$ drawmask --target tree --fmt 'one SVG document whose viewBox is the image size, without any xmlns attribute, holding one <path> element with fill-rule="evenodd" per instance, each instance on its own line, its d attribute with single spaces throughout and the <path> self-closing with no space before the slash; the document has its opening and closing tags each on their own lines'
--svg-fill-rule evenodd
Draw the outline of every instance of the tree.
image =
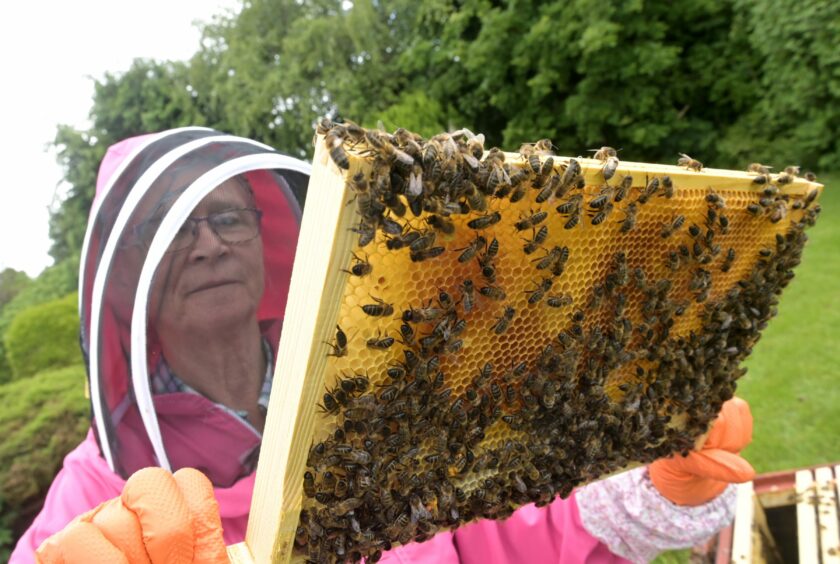
<svg viewBox="0 0 840 564">
<path fill-rule="evenodd" d="M 50 253 L 57 263 L 80 253 L 90 207 L 94 195 L 99 164 L 108 146 L 127 137 L 187 125 L 205 125 L 207 121 L 199 110 L 189 78 L 189 67 L 184 63 L 159 62 L 137 59 L 125 74 L 106 74 L 103 80 L 95 83 L 93 106 L 90 113 L 93 125 L 89 131 L 79 131 L 67 125 L 59 126 L 54 143 L 57 148 L 58 160 L 64 171 L 64 180 L 71 186 L 67 197 L 51 211 L 50 233 L 53 243 Z"/>
<path fill-rule="evenodd" d="M 840 155 L 840 72 L 840 60 L 834 39 L 840 31 L 840 4 L 822 0 L 700 0 L 688 3 L 600 0 L 539 1 L 533 0 L 355 0 L 352 4 L 336 0 L 250 0 L 235 14 L 220 16 L 204 27 L 201 45 L 189 63 L 137 61 L 127 73 L 107 76 L 96 88 L 90 131 L 61 128 L 55 141 L 72 191 L 52 216 L 53 255 L 58 259 L 78 252 L 99 160 L 107 145 L 132 134 L 198 123 L 260 140 L 292 155 L 311 156 L 313 125 L 322 114 L 375 128 L 380 119 L 386 128 L 407 127 L 425 134 L 463 127 L 486 134 L 487 144 L 515 151 L 522 142 L 550 137 L 561 154 L 576 155 L 603 144 L 622 148 L 621 159 L 674 163 L 678 152 L 688 153 L 713 166 L 740 168 L 755 160 L 781 167 L 787 164 L 830 167 Z"/>
<path fill-rule="evenodd" d="M 32 281 L 25 272 L 16 270 L 12 268 L 5 268 L 0 274 L 0 310 L 22 290 L 26 288 Z"/>
</svg>

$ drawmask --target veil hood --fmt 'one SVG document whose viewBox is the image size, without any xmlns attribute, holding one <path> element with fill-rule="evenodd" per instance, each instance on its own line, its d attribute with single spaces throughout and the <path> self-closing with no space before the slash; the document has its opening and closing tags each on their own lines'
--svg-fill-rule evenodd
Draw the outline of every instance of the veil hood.
<svg viewBox="0 0 840 564">
<path fill-rule="evenodd" d="M 161 466 L 173 471 L 184 466 L 199 468 L 218 486 L 227 487 L 252 471 L 262 436 L 230 410 L 197 394 L 181 391 L 153 395 L 151 377 L 163 360 L 160 345 L 154 331 L 147 326 L 150 291 L 159 265 L 179 229 L 202 199 L 222 183 L 237 176 L 251 190 L 254 206 L 262 211 L 263 291 L 257 312 L 260 331 L 274 354 L 279 339 L 310 168 L 310 164 L 278 153 L 266 145 L 205 128 L 176 129 L 127 139 L 110 147 L 100 166 L 95 196 L 82 249 L 80 288 L 81 345 L 87 365 L 91 396 L 93 427 L 102 455 L 114 471 L 125 478 L 144 466 Z"/>
</svg>

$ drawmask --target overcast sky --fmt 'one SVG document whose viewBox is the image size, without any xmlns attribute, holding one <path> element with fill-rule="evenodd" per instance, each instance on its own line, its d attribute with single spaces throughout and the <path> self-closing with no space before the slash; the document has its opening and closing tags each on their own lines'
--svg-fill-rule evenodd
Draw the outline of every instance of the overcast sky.
<svg viewBox="0 0 840 564">
<path fill-rule="evenodd" d="M 48 208 L 55 197 L 61 197 L 61 171 L 47 145 L 54 137 L 57 124 L 64 123 L 84 129 L 88 126 L 87 116 L 92 104 L 93 78 L 101 78 L 105 72 L 127 71 L 135 57 L 185 61 L 198 50 L 200 36 L 195 21 L 210 21 L 213 15 L 238 9 L 239 0 L 147 0 L 141 2 L 125 2 L 121 0 L 55 0 L 43 2 L 8 2 L 0 11 L 0 157 L 4 172 L 0 222 L 0 268 L 13 267 L 34 276 L 49 264 Z"/>
</svg>

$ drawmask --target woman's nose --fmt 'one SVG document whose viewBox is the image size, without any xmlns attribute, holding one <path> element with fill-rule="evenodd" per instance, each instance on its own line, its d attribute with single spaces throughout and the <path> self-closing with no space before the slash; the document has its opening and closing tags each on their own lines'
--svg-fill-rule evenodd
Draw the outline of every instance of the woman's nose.
<svg viewBox="0 0 840 564">
<path fill-rule="evenodd" d="M 194 227 L 194 242 L 190 250 L 190 256 L 191 260 L 200 260 L 217 257 L 228 252 L 228 245 L 216 234 L 207 221 L 200 221 Z"/>
</svg>

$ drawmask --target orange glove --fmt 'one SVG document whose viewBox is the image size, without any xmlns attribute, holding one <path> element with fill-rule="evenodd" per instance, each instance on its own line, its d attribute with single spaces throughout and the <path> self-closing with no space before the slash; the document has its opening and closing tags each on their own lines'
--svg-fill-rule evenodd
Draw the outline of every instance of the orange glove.
<svg viewBox="0 0 840 564">
<path fill-rule="evenodd" d="M 721 411 L 701 447 L 685 456 L 676 455 L 666 459 L 660 459 L 649 465 L 648 470 L 653 484 L 664 497 L 679 505 L 694 506 L 703 504 L 720 495 L 729 483 L 746 482 L 754 478 L 755 472 L 751 465 L 737 454 L 751 442 L 753 422 L 748 403 L 740 398 L 732 398 L 723 404 Z"/>
<path fill-rule="evenodd" d="M 228 562 L 217 502 L 214 497 L 212 483 L 200 472 L 190 468 L 184 468 L 172 474 L 160 468 L 145 468 L 134 473 L 127 481 L 121 495 L 76 518 L 61 531 L 45 540 L 36 553 L 37 563 L 157 563 Z"/>
</svg>

